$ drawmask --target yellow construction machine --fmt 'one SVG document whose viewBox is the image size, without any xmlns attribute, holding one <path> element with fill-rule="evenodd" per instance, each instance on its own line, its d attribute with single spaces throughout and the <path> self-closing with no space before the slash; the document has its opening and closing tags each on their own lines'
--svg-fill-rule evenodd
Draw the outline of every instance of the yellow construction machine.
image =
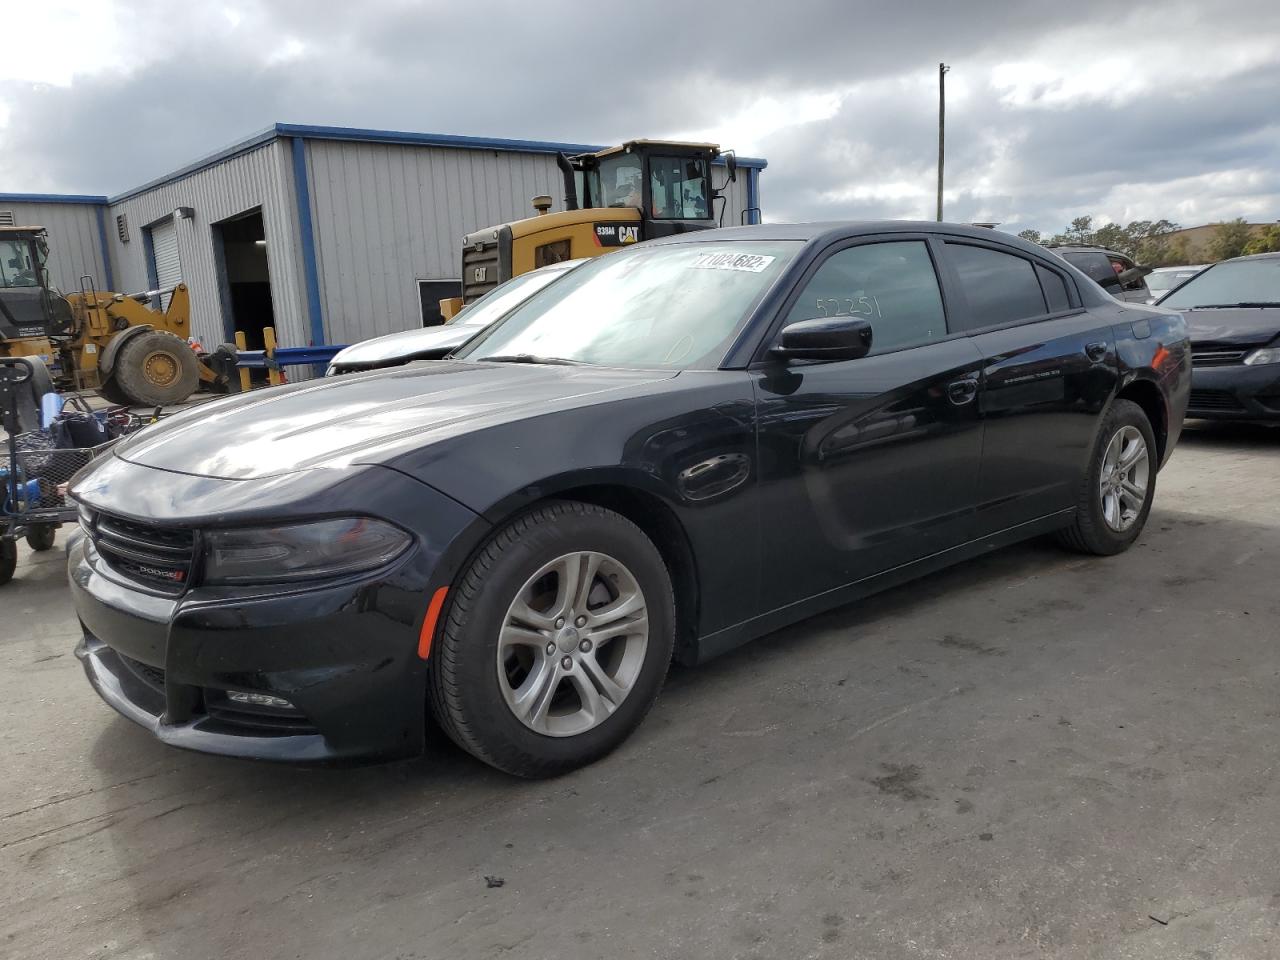
<svg viewBox="0 0 1280 960">
<path fill-rule="evenodd" d="M 603 254 L 647 239 L 718 226 L 723 213 L 725 187 L 736 178 L 736 160 L 731 152 L 724 153 L 727 177 L 717 189 L 712 183 L 712 163 L 723 155 L 717 144 L 646 140 L 634 140 L 596 152 L 572 157 L 556 155 L 564 182 L 564 211 L 550 214 L 551 196 L 534 197 L 536 216 L 475 231 L 464 238 L 461 258 L 462 296 L 441 301 L 441 313 L 447 319 L 506 279 L 552 263 Z"/>
<path fill-rule="evenodd" d="M 179 403 L 189 397 L 202 382 L 215 386 L 227 382 L 226 372 L 217 373 L 199 359 L 190 345 L 189 296 L 185 283 L 168 290 L 129 295 L 94 290 L 91 278 L 82 278 L 80 291 L 63 295 L 51 285 L 45 263 L 48 254 L 47 231 L 42 226 L 0 227 L 0 356 L 36 357 L 44 362 L 58 386 L 67 389 L 95 388 L 112 402 L 151 406 Z M 170 298 L 163 313 L 144 305 L 165 296 Z"/>
</svg>

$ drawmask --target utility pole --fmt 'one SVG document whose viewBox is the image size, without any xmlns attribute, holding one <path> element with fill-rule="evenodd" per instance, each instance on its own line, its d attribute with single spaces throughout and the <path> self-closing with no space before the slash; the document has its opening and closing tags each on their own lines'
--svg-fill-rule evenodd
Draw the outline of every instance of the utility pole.
<svg viewBox="0 0 1280 960">
<path fill-rule="evenodd" d="M 940 223 L 943 218 L 943 195 L 945 144 L 945 76 L 950 67 L 943 63 L 939 63 L 939 97 L 938 130 L 937 194 L 936 218 Z"/>
</svg>

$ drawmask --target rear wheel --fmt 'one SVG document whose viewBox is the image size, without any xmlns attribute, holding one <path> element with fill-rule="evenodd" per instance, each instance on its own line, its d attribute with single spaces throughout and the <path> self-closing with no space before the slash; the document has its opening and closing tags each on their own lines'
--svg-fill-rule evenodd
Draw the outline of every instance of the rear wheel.
<svg viewBox="0 0 1280 960">
<path fill-rule="evenodd" d="M 8 583 L 12 578 L 16 569 L 17 555 L 17 548 L 15 540 L 7 539 L 0 539 L 0 585 Z"/>
<path fill-rule="evenodd" d="M 512 774 L 528 777 L 552 776 L 592 762 L 615 748 L 639 725 L 657 697 L 671 659 L 674 642 L 675 609 L 671 581 L 660 553 L 641 530 L 621 515 L 594 505 L 568 501 L 548 504 L 515 519 L 491 539 L 456 584 L 431 657 L 429 691 L 432 714 L 455 742 L 483 761 Z"/>
<path fill-rule="evenodd" d="M 1076 513 L 1073 523 L 1059 534 L 1061 542 L 1072 550 L 1099 555 L 1112 555 L 1128 549 L 1141 533 L 1152 505 L 1158 465 L 1157 450 L 1151 425 L 1141 407 L 1129 400 L 1115 400 L 1099 431 L 1089 469 L 1078 487 Z"/>
<path fill-rule="evenodd" d="M 26 534 L 26 541 L 31 549 L 38 552 L 46 551 L 52 548 L 55 543 L 57 524 L 40 524 L 29 528 Z"/>
<path fill-rule="evenodd" d="M 97 388 L 98 393 L 113 404 L 127 406 L 132 403 L 130 397 L 124 393 L 114 377 L 110 377 Z"/>
<path fill-rule="evenodd" d="M 163 331 L 152 330 L 134 336 L 122 346 L 113 366 L 112 377 L 122 393 L 134 404 L 145 406 L 163 406 L 182 402 L 193 394 L 199 382 L 199 363 L 192 348 L 176 335 Z"/>
</svg>

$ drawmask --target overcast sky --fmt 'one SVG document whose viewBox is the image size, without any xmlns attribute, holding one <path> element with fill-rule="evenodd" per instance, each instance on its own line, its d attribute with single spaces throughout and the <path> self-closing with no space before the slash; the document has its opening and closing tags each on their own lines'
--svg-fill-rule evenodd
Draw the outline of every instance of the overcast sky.
<svg viewBox="0 0 1280 960">
<path fill-rule="evenodd" d="M 1259 221 L 1280 219 L 1280 2 L 1241 0 L 1157 3 L 910 0 L 601 4 L 547 0 L 506 4 L 388 2 L 384 0 L 191 0 L 45 0 L 24 4 L 0 62 L 0 191 L 115 193 L 156 177 L 278 121 L 604 143 L 639 137 L 707 138 L 770 162 L 760 181 L 765 217 L 774 220 L 933 217 L 938 61 L 948 62 L 947 220 L 1000 220 L 1006 229 L 1058 230 L 1074 215 L 1116 220 L 1168 218 L 1188 225 L 1240 216 Z"/>
</svg>

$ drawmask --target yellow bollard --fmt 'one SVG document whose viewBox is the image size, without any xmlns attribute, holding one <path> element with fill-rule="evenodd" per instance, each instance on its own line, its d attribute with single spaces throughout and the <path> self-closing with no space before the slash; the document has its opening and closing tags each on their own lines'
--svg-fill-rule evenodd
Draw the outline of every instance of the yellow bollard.
<svg viewBox="0 0 1280 960">
<path fill-rule="evenodd" d="M 241 392 L 248 392 L 251 388 L 251 379 L 249 370 L 244 367 L 239 367 L 239 373 Z M 245 334 L 241 331 L 235 331 L 234 336 L 234 341 L 238 351 L 242 351 L 246 349 L 246 343 Z"/>
<path fill-rule="evenodd" d="M 263 336 L 266 355 L 269 359 L 273 360 L 276 347 L 276 342 L 274 328 L 269 326 L 263 328 Z M 268 367 L 268 377 L 270 385 L 278 385 L 283 382 L 279 370 L 273 367 Z"/>
</svg>

